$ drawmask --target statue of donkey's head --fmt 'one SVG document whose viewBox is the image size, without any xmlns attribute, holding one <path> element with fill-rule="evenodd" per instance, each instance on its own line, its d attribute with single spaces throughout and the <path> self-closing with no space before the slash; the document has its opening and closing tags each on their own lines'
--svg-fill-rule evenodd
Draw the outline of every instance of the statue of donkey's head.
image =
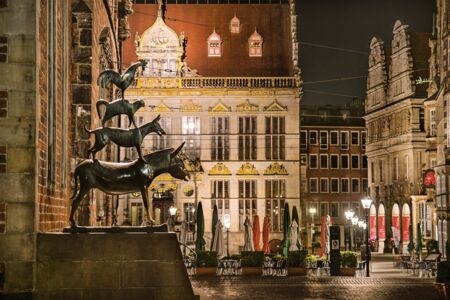
<svg viewBox="0 0 450 300">
<path fill-rule="evenodd" d="M 183 142 L 179 147 L 170 154 L 170 158 L 169 169 L 168 171 L 172 177 L 183 180 L 188 181 L 190 176 L 185 166 L 184 156 L 182 152 L 181 151 L 185 143 Z"/>
<path fill-rule="evenodd" d="M 161 118 L 159 114 L 156 118 L 151 121 L 151 122 L 153 126 L 153 132 L 157 133 L 160 136 L 167 134 L 161 126 L 159 122 L 159 121 Z"/>
</svg>

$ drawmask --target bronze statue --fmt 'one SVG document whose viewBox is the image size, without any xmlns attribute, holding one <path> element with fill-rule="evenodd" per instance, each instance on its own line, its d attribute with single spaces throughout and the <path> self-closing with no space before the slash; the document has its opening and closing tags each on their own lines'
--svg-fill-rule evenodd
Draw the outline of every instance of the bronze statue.
<svg viewBox="0 0 450 300">
<path fill-rule="evenodd" d="M 160 136 L 167 133 L 165 132 L 159 123 L 160 115 L 158 115 L 155 119 L 137 128 L 129 129 L 125 129 L 109 127 L 101 127 L 94 130 L 89 130 L 85 125 L 85 130 L 89 133 L 95 135 L 95 141 L 93 146 L 88 151 L 88 155 L 92 153 L 92 157 L 95 161 L 95 154 L 106 146 L 111 141 L 120 146 L 125 147 L 135 147 L 141 160 L 144 160 L 141 149 L 141 145 L 145 136 L 152 132 L 156 133 Z"/>
<path fill-rule="evenodd" d="M 168 173 L 175 178 L 188 181 L 189 175 L 184 164 L 185 155 L 181 152 L 184 142 L 174 152 L 173 148 L 155 152 L 144 156 L 144 161 L 139 159 L 129 162 L 115 163 L 88 159 L 83 161 L 76 167 L 74 172 L 75 182 L 75 189 L 72 198 L 72 203 L 69 221 L 72 227 L 77 227 L 74 215 L 80 203 L 86 194 L 93 188 L 97 188 L 106 193 L 118 195 L 136 192 L 140 192 L 142 196 L 146 213 L 146 223 L 150 223 L 152 219 L 149 209 L 149 203 L 147 191 L 154 178 L 163 173 Z M 79 189 L 77 188 L 79 181 Z"/>
<path fill-rule="evenodd" d="M 127 100 L 122 100 L 120 99 L 110 102 L 101 99 L 96 102 L 97 113 L 101 119 L 102 128 L 103 126 L 104 128 L 106 121 L 117 115 L 124 114 L 128 115 L 129 123 L 130 127 L 132 122 L 134 126 L 137 127 L 135 120 L 134 115 L 136 111 L 145 106 L 144 100 L 139 100 L 131 103 Z M 101 116 L 100 108 L 103 104 L 106 106 L 105 112 L 103 116 Z"/>
<path fill-rule="evenodd" d="M 126 70 L 124 74 L 121 75 L 117 72 L 111 69 L 105 70 L 100 73 L 97 81 L 98 85 L 104 88 L 108 88 L 109 84 L 112 83 L 120 89 L 122 93 L 122 100 L 124 100 L 124 92 L 130 85 L 134 81 L 136 72 L 138 67 L 142 67 L 144 70 L 147 63 L 145 60 L 141 60 L 138 62 L 133 64 Z"/>
</svg>

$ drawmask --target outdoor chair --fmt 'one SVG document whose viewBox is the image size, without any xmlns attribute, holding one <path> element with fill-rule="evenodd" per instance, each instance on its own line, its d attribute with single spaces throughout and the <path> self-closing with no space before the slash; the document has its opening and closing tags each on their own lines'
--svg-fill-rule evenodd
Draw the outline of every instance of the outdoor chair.
<svg viewBox="0 0 450 300">
<path fill-rule="evenodd" d="M 287 261 L 284 259 L 279 259 L 281 260 L 277 260 L 275 264 L 275 276 L 286 276 L 287 274 Z"/>
<path fill-rule="evenodd" d="M 273 272 L 274 265 L 274 261 L 269 257 L 265 257 L 265 259 L 263 265 L 263 276 L 272 276 Z"/>
<path fill-rule="evenodd" d="M 307 264 L 307 276 L 317 276 L 317 261 L 309 261 Z"/>
</svg>

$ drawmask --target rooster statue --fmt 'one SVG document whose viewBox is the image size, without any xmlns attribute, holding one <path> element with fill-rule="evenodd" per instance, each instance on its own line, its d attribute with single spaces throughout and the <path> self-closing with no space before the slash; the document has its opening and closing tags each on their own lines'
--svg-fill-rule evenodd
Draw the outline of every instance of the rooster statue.
<svg viewBox="0 0 450 300">
<path fill-rule="evenodd" d="M 111 69 L 103 70 L 99 75 L 97 83 L 102 88 L 107 88 L 111 82 L 115 85 L 121 90 L 122 100 L 124 100 L 124 92 L 130 85 L 134 81 L 136 72 L 138 67 L 142 67 L 144 70 L 147 63 L 145 60 L 141 60 L 138 62 L 133 64 L 126 70 L 124 74 L 121 75 L 115 71 Z"/>
</svg>

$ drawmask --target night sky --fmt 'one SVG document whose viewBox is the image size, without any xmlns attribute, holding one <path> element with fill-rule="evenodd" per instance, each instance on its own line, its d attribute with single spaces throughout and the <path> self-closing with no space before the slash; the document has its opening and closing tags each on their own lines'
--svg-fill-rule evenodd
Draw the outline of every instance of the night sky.
<svg viewBox="0 0 450 300">
<path fill-rule="evenodd" d="M 300 44 L 299 48 L 304 92 L 302 104 L 342 104 L 348 102 L 353 96 L 364 97 L 368 64 L 369 45 L 373 36 L 379 37 L 385 42 L 385 46 L 390 47 L 393 25 L 397 19 L 410 26 L 410 32 L 432 32 L 433 14 L 435 10 L 435 0 L 298 0 L 299 21 L 298 36 Z M 313 83 L 317 81 L 342 78 L 344 77 L 363 77 L 350 80 L 342 80 L 324 83 Z M 335 48 L 343 48 L 340 50 L 318 47 L 318 45 Z"/>
</svg>

